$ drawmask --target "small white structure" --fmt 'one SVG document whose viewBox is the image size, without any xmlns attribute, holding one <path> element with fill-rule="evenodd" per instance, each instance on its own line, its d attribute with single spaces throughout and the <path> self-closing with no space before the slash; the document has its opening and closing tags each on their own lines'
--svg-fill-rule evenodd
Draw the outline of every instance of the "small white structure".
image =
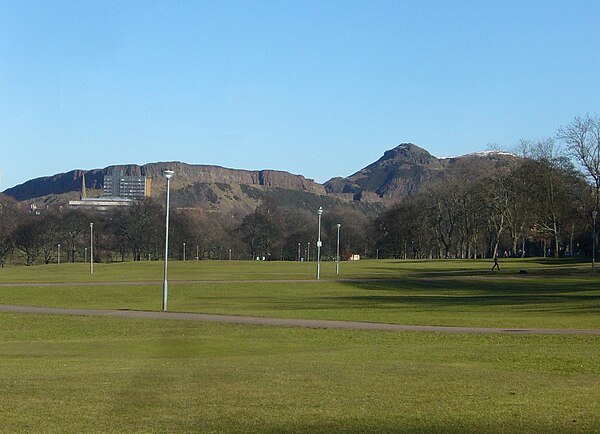
<svg viewBox="0 0 600 434">
<path fill-rule="evenodd" d="M 354 261 L 360 260 L 360 255 L 358 254 L 352 254 L 349 258 L 349 260 Z"/>
</svg>

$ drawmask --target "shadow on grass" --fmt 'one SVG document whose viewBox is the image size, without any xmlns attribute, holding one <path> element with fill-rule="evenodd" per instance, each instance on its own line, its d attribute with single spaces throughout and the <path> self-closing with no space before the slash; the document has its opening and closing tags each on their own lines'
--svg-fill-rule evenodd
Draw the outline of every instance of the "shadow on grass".
<svg viewBox="0 0 600 434">
<path fill-rule="evenodd" d="M 600 313 L 600 291 L 596 276 L 574 276 L 563 273 L 557 275 L 552 272 L 548 273 L 543 271 L 535 274 L 527 274 L 522 276 L 517 274 L 503 275 L 499 273 L 493 274 L 488 271 L 481 274 L 472 270 L 468 274 L 459 276 L 451 272 L 442 276 L 438 275 L 434 277 L 431 272 L 421 273 L 424 277 L 413 276 L 398 279 L 394 281 L 343 282 L 348 288 L 361 291 L 355 295 L 342 296 L 343 300 L 352 305 L 363 306 L 407 305 L 436 308 L 458 306 L 515 306 L 534 305 L 541 309 L 545 306 L 554 306 L 563 305 L 566 310 L 593 313 Z"/>
<path fill-rule="evenodd" d="M 369 291 L 396 291 L 405 293 L 416 292 L 435 292 L 439 294 L 450 293 L 461 293 L 467 295 L 494 295 L 505 296 L 509 294 L 538 296 L 552 294 L 564 294 L 584 292 L 596 292 L 600 297 L 600 291 L 598 287 L 598 282 L 594 279 L 570 279 L 552 278 L 540 279 L 535 277 L 502 279 L 491 279 L 471 278 L 477 276 L 469 276 L 469 278 L 416 278 L 412 277 L 400 279 L 393 281 L 369 281 L 365 282 L 355 281 L 341 283 L 351 288 Z"/>
<path fill-rule="evenodd" d="M 365 267 L 365 279 L 374 275 L 385 276 L 389 278 L 415 277 L 472 276 L 489 276 L 494 263 L 492 259 L 463 260 L 453 259 L 446 260 L 405 260 L 387 261 L 381 264 L 371 263 Z M 591 266 L 589 262 L 579 258 L 574 259 L 566 258 L 529 258 L 525 259 L 509 258 L 500 260 L 500 267 L 502 271 L 495 275 L 534 275 L 538 276 L 557 275 L 569 276 L 590 274 Z"/>
<path fill-rule="evenodd" d="M 600 313 L 600 296 L 520 296 L 516 295 L 476 296 L 449 296 L 445 295 L 437 296 L 404 296 L 400 295 L 386 296 L 358 296 L 336 297 L 335 300 L 344 300 L 351 303 L 355 303 L 358 306 L 370 305 L 375 306 L 383 306 L 392 304 L 405 305 L 415 305 L 436 307 L 465 306 L 507 306 L 530 305 L 557 304 L 569 305 L 569 311 L 573 308 L 572 304 L 586 304 L 580 308 L 590 312 Z"/>
</svg>

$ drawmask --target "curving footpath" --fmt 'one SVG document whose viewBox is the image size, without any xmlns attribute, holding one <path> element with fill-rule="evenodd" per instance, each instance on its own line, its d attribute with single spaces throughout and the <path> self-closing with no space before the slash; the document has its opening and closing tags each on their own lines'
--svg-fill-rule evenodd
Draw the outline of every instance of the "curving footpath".
<svg viewBox="0 0 600 434">
<path fill-rule="evenodd" d="M 324 329 L 369 330 L 377 330 L 403 332 L 407 331 L 470 334 L 523 334 L 574 335 L 600 335 L 600 329 L 524 329 L 465 327 L 431 326 L 406 325 L 349 321 L 317 320 L 276 318 L 189 313 L 146 311 L 126 310 L 105 310 L 40 307 L 16 305 L 0 305 L 0 312 L 65 315 L 110 317 L 193 321 L 201 321 L 236 324 L 290 327 L 298 327 Z"/>
</svg>

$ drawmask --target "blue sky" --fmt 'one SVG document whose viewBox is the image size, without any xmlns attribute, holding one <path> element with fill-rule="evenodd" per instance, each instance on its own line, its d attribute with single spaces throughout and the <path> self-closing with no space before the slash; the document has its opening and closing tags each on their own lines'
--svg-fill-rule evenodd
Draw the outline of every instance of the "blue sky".
<svg viewBox="0 0 600 434">
<path fill-rule="evenodd" d="M 378 159 L 387 150 L 402 142 L 413 142 L 437 156 L 456 155 L 487 149 L 492 142 L 509 149 L 521 138 L 536 140 L 554 135 L 557 128 L 570 122 L 576 115 L 599 114 L 600 88 L 600 1 L 372 1 L 273 1 L 150 1 L 54 1 L 0 0 L 0 161 L 1 191 L 32 178 L 73 170 L 100 168 L 113 164 L 177 161 L 245 169 L 280 169 L 323 182 L 334 176 L 347 176 Z"/>
</svg>

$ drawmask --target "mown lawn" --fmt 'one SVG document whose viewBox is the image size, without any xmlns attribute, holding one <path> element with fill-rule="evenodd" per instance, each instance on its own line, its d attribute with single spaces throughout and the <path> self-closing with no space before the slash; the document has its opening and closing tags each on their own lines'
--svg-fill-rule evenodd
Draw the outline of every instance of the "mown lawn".
<svg viewBox="0 0 600 434">
<path fill-rule="evenodd" d="M 600 335 L 462 335 L 435 333 L 355 331 L 231 325 L 197 322 L 3 313 L 0 317 L 0 432 L 443 432 L 454 433 L 507 432 L 600 432 Z M 324 264 L 323 281 L 314 281 L 314 264 L 231 262 L 172 263 L 169 310 L 282 317 L 340 319 L 410 324 L 506 327 L 600 328 L 600 284 L 586 264 L 558 261 L 501 261 L 501 273 L 490 273 L 490 261 L 365 261 L 342 264 L 341 280 L 334 280 L 334 264 Z M 162 263 L 98 264 L 92 277 L 84 264 L 31 267 L 10 267 L 0 270 L 0 303 L 63 307 L 160 310 L 162 290 Z M 43 282 L 65 282 L 45 287 Z"/>
<path fill-rule="evenodd" d="M 163 262 L 160 261 L 142 262 L 104 263 L 94 263 L 94 274 L 90 276 L 90 265 L 82 263 L 69 263 L 29 266 L 10 266 L 0 269 L 0 283 L 21 282 L 93 282 L 116 281 L 163 281 Z M 169 261 L 169 281 L 186 280 L 249 280 L 314 279 L 316 275 L 316 262 L 256 261 L 197 261 L 189 260 L 184 262 L 180 261 Z M 350 278 L 394 279 L 407 276 L 444 275 L 489 275 L 493 260 L 363 260 L 361 261 L 341 261 L 339 276 L 335 274 L 335 262 L 322 262 L 321 279 Z M 585 273 L 591 271 L 591 264 L 573 260 L 532 258 L 530 259 L 511 259 L 501 260 L 501 275 L 518 274 L 519 270 L 550 273 Z"/>
<path fill-rule="evenodd" d="M 600 428 L 600 343 L 597 336 L 462 335 L 324 330 L 227 325 L 178 321 L 2 314 L 0 318 L 0 388 L 0 431 L 5 432 L 448 432 L 597 432 Z"/>
<path fill-rule="evenodd" d="M 333 279 L 334 264 L 324 263 L 324 278 L 318 282 L 310 272 L 315 264 L 275 262 L 268 263 L 243 261 L 191 261 L 173 263 L 169 288 L 169 311 L 316 319 L 346 320 L 421 325 L 467 326 L 521 328 L 600 328 L 600 277 L 590 274 L 588 265 L 565 261 L 503 260 L 501 273 L 491 273 L 489 261 L 367 261 L 343 263 L 340 279 Z M 9 286 L 0 287 L 0 303 L 45 306 L 108 309 L 161 310 L 162 301 L 162 272 L 161 263 L 99 264 L 94 275 L 90 276 L 84 264 L 65 264 L 60 266 L 14 267 L 0 271 L 0 282 Z M 43 282 L 66 282 L 55 286 L 43 286 Z"/>
</svg>

